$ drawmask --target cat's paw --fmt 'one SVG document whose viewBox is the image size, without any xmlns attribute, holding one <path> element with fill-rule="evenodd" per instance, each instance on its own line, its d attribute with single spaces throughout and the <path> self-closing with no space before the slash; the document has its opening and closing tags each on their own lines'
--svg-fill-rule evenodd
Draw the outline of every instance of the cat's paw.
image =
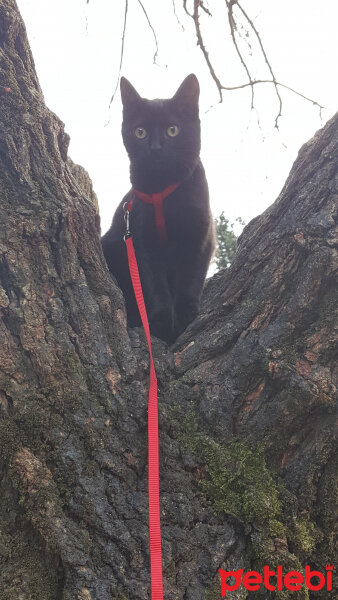
<svg viewBox="0 0 338 600">
<path fill-rule="evenodd" d="M 199 301 L 194 297 L 189 296 L 185 296 L 180 298 L 177 302 L 175 307 L 176 311 L 176 319 L 173 338 L 172 339 L 173 342 L 188 326 L 197 316 L 199 311 Z"/>
<path fill-rule="evenodd" d="M 197 317 L 199 310 L 199 300 L 192 296 L 181 296 L 176 303 L 175 307 L 176 311 L 177 320 L 184 328 Z"/>
<path fill-rule="evenodd" d="M 172 340 L 174 329 L 174 315 L 172 307 L 167 306 L 163 306 L 158 308 L 152 312 L 149 318 L 150 328 L 151 335 L 155 336 L 166 342 L 170 342 Z"/>
</svg>

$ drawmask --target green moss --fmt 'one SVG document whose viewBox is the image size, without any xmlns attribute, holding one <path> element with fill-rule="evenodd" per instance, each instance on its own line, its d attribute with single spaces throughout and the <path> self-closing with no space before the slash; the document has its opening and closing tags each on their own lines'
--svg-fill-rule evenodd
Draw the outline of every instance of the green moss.
<svg viewBox="0 0 338 600">
<path fill-rule="evenodd" d="M 282 564 L 285 571 L 294 570 L 302 572 L 302 564 L 306 564 L 313 551 L 316 541 L 315 525 L 309 519 L 299 518 L 298 498 L 285 487 L 283 482 L 267 465 L 262 445 L 251 447 L 246 441 L 233 437 L 225 446 L 214 440 L 198 423 L 192 407 L 185 416 L 178 405 L 174 405 L 172 412 L 172 425 L 184 451 L 194 453 L 203 469 L 204 475 L 199 484 L 208 499 L 212 501 L 215 509 L 218 513 L 230 514 L 243 522 L 248 532 L 246 558 L 252 569 L 262 572 L 267 563 L 272 569 Z M 308 590 L 304 588 L 298 591 L 276 591 L 271 596 L 271 600 L 308 600 Z M 205 600 L 216 600 L 220 595 L 220 587 L 214 582 L 206 592 Z"/>
<path fill-rule="evenodd" d="M 197 422 L 191 410 L 184 418 L 180 435 L 184 448 L 198 454 L 200 459 L 204 464 L 206 476 L 200 483 L 201 487 L 208 498 L 212 500 L 217 512 L 231 513 L 246 524 L 254 524 L 265 529 L 270 536 L 283 536 L 285 532 L 281 519 L 281 507 L 279 499 L 277 486 L 266 464 L 262 447 L 251 448 L 244 442 L 238 439 L 232 438 L 226 446 L 220 445 L 198 429 Z"/>
<path fill-rule="evenodd" d="M 111 600 L 129 600 L 129 598 L 126 594 L 116 591 L 112 594 Z"/>
<path fill-rule="evenodd" d="M 279 565 L 282 565 L 284 574 L 289 571 L 295 570 L 304 574 L 304 570 L 300 561 L 296 555 L 289 552 L 287 546 L 281 545 L 278 549 L 271 539 L 259 534 L 255 534 L 250 542 L 251 562 L 252 569 L 262 573 L 266 564 L 273 570 L 276 570 Z M 273 600 L 309 600 L 309 596 L 307 588 L 303 587 L 297 591 L 290 591 L 285 589 L 280 591 L 269 592 L 269 597 Z M 276 579 L 272 577 L 270 582 L 276 586 Z M 254 593 L 251 594 L 255 597 Z"/>
<path fill-rule="evenodd" d="M 42 552 L 32 530 L 29 536 L 29 541 L 24 540 L 24 532 L 7 534 L 3 532 L 0 533 L 0 559 L 1 581 L 1 590 L 0 594 L 1 600 L 17 600 L 20 598 L 26 598 L 30 600 L 40 600 L 44 599 L 55 600 L 59 597 L 59 590 L 62 583 L 63 575 L 56 564 L 53 564 L 51 557 L 48 553 Z"/>
<path fill-rule="evenodd" d="M 0 420 L 0 464 L 7 464 L 20 446 L 20 438 L 18 429 L 11 419 L 5 418 Z"/>
<path fill-rule="evenodd" d="M 309 520 L 302 519 L 295 523 L 294 538 L 293 536 L 294 541 L 303 552 L 308 556 L 313 552 L 315 545 L 315 527 L 314 523 Z"/>
<path fill-rule="evenodd" d="M 50 430 L 55 427 L 59 428 L 62 421 L 59 415 L 51 414 L 45 397 L 43 395 L 27 399 L 26 401 L 18 411 L 17 420 L 20 431 L 20 438 L 23 446 L 29 447 L 34 453 L 44 448 L 48 442 L 46 436 Z"/>
<path fill-rule="evenodd" d="M 266 464 L 262 448 L 251 449 L 243 441 L 232 439 L 226 447 L 222 447 L 217 443 L 209 441 L 205 446 L 205 453 L 207 477 L 202 486 L 208 496 L 213 499 L 216 510 L 234 514 L 247 524 L 251 523 L 265 528 L 270 535 L 282 536 L 284 532 L 283 526 L 279 519 L 281 512 L 276 486 Z"/>
<path fill-rule="evenodd" d="M 308 591 L 306 588 L 302 588 L 301 590 L 297 591 L 290 591 L 286 590 L 280 591 L 276 591 L 274 595 L 274 600 L 309 600 L 309 596 Z"/>
<path fill-rule="evenodd" d="M 217 573 L 217 579 L 213 581 L 211 585 L 207 589 L 203 600 L 221 600 L 221 579 Z M 234 594 L 236 599 L 237 600 L 245 600 L 248 596 L 248 592 L 242 584 L 234 593 L 230 593 L 225 597 L 234 598 Z"/>
<path fill-rule="evenodd" d="M 212 583 L 210 587 L 206 590 L 206 593 L 204 597 L 204 600 L 219 600 L 220 596 L 221 587 L 220 578 L 219 581 L 216 581 Z"/>
<path fill-rule="evenodd" d="M 182 447 L 187 450 L 191 450 L 192 452 L 196 452 L 203 437 L 198 428 L 197 421 L 194 414 L 192 410 L 189 410 L 185 416 L 182 422 L 182 428 L 179 428 L 178 433 Z M 179 420 L 181 417 L 180 412 L 180 408 L 177 404 L 173 409 L 175 417 Z M 179 421 L 175 423 L 177 424 Z"/>
</svg>

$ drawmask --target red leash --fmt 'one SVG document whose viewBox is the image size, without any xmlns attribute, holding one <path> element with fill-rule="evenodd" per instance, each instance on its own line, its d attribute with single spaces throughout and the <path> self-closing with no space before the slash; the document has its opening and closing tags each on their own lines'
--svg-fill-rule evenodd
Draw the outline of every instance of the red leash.
<svg viewBox="0 0 338 600">
<path fill-rule="evenodd" d="M 127 251 L 130 274 L 137 304 L 148 344 L 150 359 L 150 383 L 148 401 L 148 481 L 149 515 L 150 553 L 151 583 L 151 600 L 163 600 L 162 556 L 161 543 L 160 512 L 159 489 L 159 453 L 158 430 L 158 412 L 157 379 L 153 360 L 149 325 L 140 279 L 139 272 L 132 239 L 129 229 L 129 207 L 125 205 L 124 208 L 125 212 L 126 230 L 125 240 Z"/>
<path fill-rule="evenodd" d="M 125 240 L 127 251 L 129 270 L 136 300 L 148 345 L 150 360 L 150 383 L 148 399 L 148 483 L 150 554 L 151 582 L 151 600 L 163 600 L 162 554 L 161 543 L 159 484 L 159 450 L 158 427 L 158 408 L 157 379 L 153 360 L 149 324 L 142 289 L 138 267 L 133 243 L 129 227 L 129 215 L 133 205 L 133 198 L 124 204 L 124 215 L 126 226 Z M 133 193 L 142 200 L 153 205 L 155 210 L 156 229 L 161 242 L 165 242 L 167 238 L 163 208 L 163 199 L 175 191 L 179 183 L 170 186 L 161 192 L 149 195 L 133 189 Z"/>
</svg>

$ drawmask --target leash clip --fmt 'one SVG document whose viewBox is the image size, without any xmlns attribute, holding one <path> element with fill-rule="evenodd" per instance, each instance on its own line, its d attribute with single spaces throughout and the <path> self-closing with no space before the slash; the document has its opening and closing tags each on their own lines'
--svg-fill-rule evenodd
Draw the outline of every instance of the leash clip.
<svg viewBox="0 0 338 600">
<path fill-rule="evenodd" d="M 124 241 L 129 238 L 131 237 L 130 226 L 130 212 L 128 209 L 128 203 L 127 201 L 123 204 L 124 216 L 124 220 L 126 225 L 126 229 L 124 237 Z"/>
</svg>

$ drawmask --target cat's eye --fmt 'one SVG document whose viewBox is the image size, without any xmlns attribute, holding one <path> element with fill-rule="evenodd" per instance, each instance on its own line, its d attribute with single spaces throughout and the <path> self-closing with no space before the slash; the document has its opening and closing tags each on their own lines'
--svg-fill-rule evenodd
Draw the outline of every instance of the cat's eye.
<svg viewBox="0 0 338 600">
<path fill-rule="evenodd" d="M 147 132 L 145 128 L 141 127 L 137 127 L 134 131 L 135 135 L 138 139 L 143 139 L 147 136 Z"/>
<path fill-rule="evenodd" d="M 180 130 L 179 126 L 177 125 L 171 125 L 167 128 L 167 132 L 168 136 L 172 137 L 176 137 L 179 134 Z"/>
</svg>

